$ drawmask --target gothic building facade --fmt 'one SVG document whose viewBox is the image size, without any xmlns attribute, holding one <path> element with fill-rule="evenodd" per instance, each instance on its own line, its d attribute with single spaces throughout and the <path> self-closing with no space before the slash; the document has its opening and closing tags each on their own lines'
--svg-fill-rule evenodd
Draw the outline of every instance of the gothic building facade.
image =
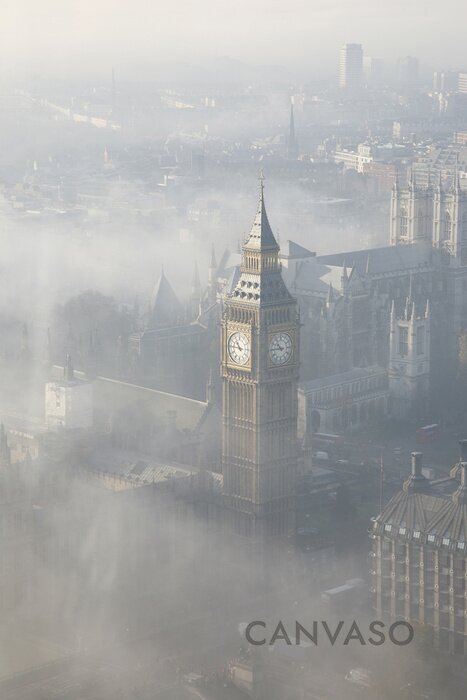
<svg viewBox="0 0 467 700">
<path fill-rule="evenodd" d="M 378 618 L 404 619 L 423 625 L 432 630 L 435 642 L 442 650 L 463 654 L 467 653 L 467 461 L 467 442 L 462 440 L 460 458 L 448 477 L 431 482 L 422 475 L 422 453 L 412 453 L 412 473 L 400 492 L 394 495 L 374 521 L 370 537 L 372 541 L 372 568 L 374 605 Z"/>
<path fill-rule="evenodd" d="M 437 184 L 433 185 L 430 180 L 424 185 L 417 184 L 415 174 L 411 172 L 407 187 L 402 189 L 396 179 L 392 192 L 391 203 L 390 238 L 391 245 L 396 245 L 426 241 L 435 248 L 443 249 L 461 265 L 467 264 L 467 192 L 461 184 L 458 172 L 454 175 L 449 183 L 444 182 L 440 173 Z"/>
</svg>

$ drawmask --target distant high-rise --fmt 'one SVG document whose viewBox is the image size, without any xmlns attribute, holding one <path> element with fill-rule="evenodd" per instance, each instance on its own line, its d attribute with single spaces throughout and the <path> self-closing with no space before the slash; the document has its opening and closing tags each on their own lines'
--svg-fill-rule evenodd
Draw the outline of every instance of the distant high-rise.
<svg viewBox="0 0 467 700">
<path fill-rule="evenodd" d="M 341 47 L 340 53 L 339 74 L 339 84 L 340 88 L 348 90 L 358 90 L 363 85 L 363 50 L 361 44 L 346 44 Z"/>
<path fill-rule="evenodd" d="M 462 94 L 467 94 L 467 72 L 461 72 L 458 74 L 457 91 Z"/>
<path fill-rule="evenodd" d="M 449 71 L 445 72 L 438 71 L 433 74 L 433 90 L 438 93 L 455 92 L 458 90 L 459 77 L 459 73 L 453 71 Z"/>
<path fill-rule="evenodd" d="M 384 79 L 384 64 L 381 59 L 368 56 L 365 56 L 363 60 L 363 70 L 366 83 L 376 86 L 380 86 Z"/>
<path fill-rule="evenodd" d="M 413 86 L 418 82 L 419 74 L 419 62 L 416 57 L 406 56 L 398 61 L 398 75 L 400 82 L 406 85 Z"/>
</svg>

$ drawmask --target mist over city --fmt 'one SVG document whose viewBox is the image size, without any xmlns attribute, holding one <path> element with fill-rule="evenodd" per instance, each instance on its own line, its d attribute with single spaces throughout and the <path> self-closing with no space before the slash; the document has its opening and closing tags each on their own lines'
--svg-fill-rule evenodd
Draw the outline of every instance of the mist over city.
<svg viewBox="0 0 467 700">
<path fill-rule="evenodd" d="M 465 697 L 467 641 L 467 107 L 466 8 L 457 2 L 343 2 L 255 0 L 249 3 L 114 1 L 7 0 L 0 12 L 0 606 L 0 699 L 5 700 L 322 700 L 454 700 Z"/>
</svg>

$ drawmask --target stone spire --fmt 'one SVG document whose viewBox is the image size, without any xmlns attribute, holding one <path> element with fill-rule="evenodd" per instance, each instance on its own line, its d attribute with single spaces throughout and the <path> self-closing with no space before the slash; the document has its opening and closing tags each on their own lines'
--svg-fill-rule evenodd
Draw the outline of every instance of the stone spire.
<svg viewBox="0 0 467 700">
<path fill-rule="evenodd" d="M 197 263 L 195 260 L 194 266 L 191 286 L 190 313 L 192 318 L 197 318 L 200 311 L 201 297 L 201 286 L 199 272 Z"/>
<path fill-rule="evenodd" d="M 260 176 L 259 200 L 257 210 L 251 230 L 242 248 L 242 260 L 240 277 L 233 292 L 232 296 L 240 300 L 258 305 L 280 303 L 293 300 L 282 278 L 279 257 L 279 246 L 270 226 L 265 207 L 264 196 L 264 180 L 262 172 Z"/>
<path fill-rule="evenodd" d="M 66 381 L 70 381 L 70 382 L 74 380 L 74 371 L 70 354 L 67 354 L 64 369 L 64 377 Z"/>
<path fill-rule="evenodd" d="M 149 324 L 151 328 L 166 327 L 170 327 L 177 324 L 182 314 L 182 307 L 176 295 L 166 277 L 162 266 L 160 276 L 155 287 L 151 303 Z"/>
<path fill-rule="evenodd" d="M 30 360 L 30 351 L 29 338 L 28 327 L 25 322 L 22 327 L 21 337 L 20 354 L 20 358 L 21 362 L 26 363 Z"/>
<path fill-rule="evenodd" d="M 256 215 L 248 237 L 243 246 L 243 251 L 262 252 L 279 252 L 279 246 L 272 231 L 266 212 L 264 198 L 264 176 L 262 170 L 260 174 L 259 200 Z"/>
<path fill-rule="evenodd" d="M 98 344 L 97 329 L 94 333 L 92 328 L 89 333 L 89 341 L 85 361 L 85 370 L 86 374 L 89 379 L 93 378 L 97 375 L 98 363 Z"/>
<path fill-rule="evenodd" d="M 288 144 L 288 158 L 292 160 L 296 160 L 298 156 L 298 145 L 296 137 L 295 129 L 294 116 L 294 111 L 293 102 L 291 102 L 290 115 L 289 133 Z"/>
<path fill-rule="evenodd" d="M 211 247 L 211 253 L 209 269 L 209 283 L 212 284 L 214 283 L 214 280 L 218 267 L 216 256 L 214 242 Z"/>
<path fill-rule="evenodd" d="M 46 370 L 50 370 L 53 363 L 53 352 L 50 328 L 47 328 L 45 347 L 44 354 L 44 360 L 43 360 Z"/>
</svg>

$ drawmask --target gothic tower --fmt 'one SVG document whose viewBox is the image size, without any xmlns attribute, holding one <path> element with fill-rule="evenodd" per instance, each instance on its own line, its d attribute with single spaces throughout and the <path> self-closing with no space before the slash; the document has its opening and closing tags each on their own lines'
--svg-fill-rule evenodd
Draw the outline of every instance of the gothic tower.
<svg viewBox="0 0 467 700">
<path fill-rule="evenodd" d="M 400 315 L 396 313 L 394 301 L 391 308 L 390 335 L 389 385 L 391 394 L 392 412 L 395 418 L 416 421 L 423 420 L 426 416 L 429 402 L 430 354 L 430 315 L 428 302 L 421 313 L 416 313 L 416 307 L 410 292 L 403 311 Z"/>
<path fill-rule="evenodd" d="M 467 191 L 461 186 L 458 172 L 453 173 L 449 187 L 443 180 L 440 172 L 437 184 L 433 186 L 429 177 L 427 185 L 419 185 L 412 170 L 406 188 L 401 189 L 396 178 L 392 191 L 391 201 L 390 244 L 395 245 L 426 241 L 435 248 L 440 248 L 450 255 L 449 263 L 454 267 L 467 265 Z"/>
<path fill-rule="evenodd" d="M 418 186 L 413 171 L 410 172 L 408 186 L 401 190 L 397 176 L 392 190 L 391 203 L 390 239 L 390 245 L 413 243 L 425 240 L 431 243 L 433 235 L 434 192 L 430 185 L 423 187 Z"/>
<path fill-rule="evenodd" d="M 294 535 L 295 489 L 297 461 L 297 387 L 299 364 L 299 319 L 296 301 L 290 294 L 282 278 L 278 257 L 279 247 L 270 227 L 264 204 L 263 183 L 261 178 L 259 206 L 249 235 L 243 246 L 240 278 L 233 292 L 225 302 L 222 315 L 221 346 L 221 371 L 223 387 L 223 459 L 224 499 L 229 529 L 236 533 L 262 541 L 289 537 Z"/>
</svg>

